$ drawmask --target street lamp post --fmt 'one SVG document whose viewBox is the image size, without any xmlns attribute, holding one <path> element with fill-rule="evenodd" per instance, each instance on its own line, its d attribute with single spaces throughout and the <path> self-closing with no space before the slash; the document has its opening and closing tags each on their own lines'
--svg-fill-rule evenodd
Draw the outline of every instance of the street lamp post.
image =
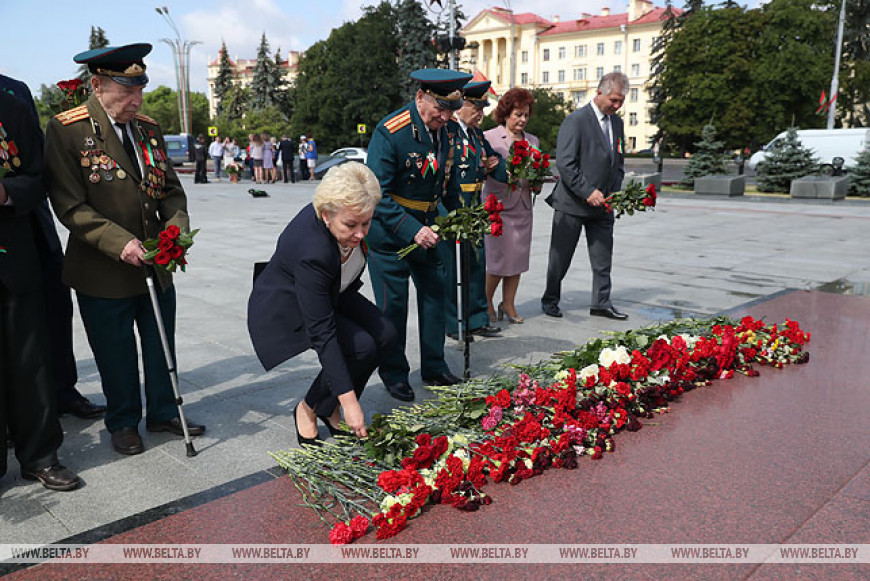
<svg viewBox="0 0 870 581">
<path fill-rule="evenodd" d="M 156 12 L 161 15 L 176 35 L 174 39 L 164 38 L 160 40 L 169 45 L 173 50 L 178 96 L 179 120 L 182 133 L 190 134 L 191 130 L 190 123 L 189 76 L 190 60 L 190 51 L 193 45 L 202 44 L 198 41 L 190 41 L 182 39 L 181 34 L 170 14 L 167 6 L 154 8 Z"/>
<path fill-rule="evenodd" d="M 837 40 L 836 39 L 834 70 L 830 88 L 830 101 L 826 125 L 827 129 L 833 129 L 836 115 L 836 99 L 838 88 L 838 74 L 840 65 L 846 8 L 846 0 L 841 0 L 841 7 L 838 25 Z"/>
</svg>

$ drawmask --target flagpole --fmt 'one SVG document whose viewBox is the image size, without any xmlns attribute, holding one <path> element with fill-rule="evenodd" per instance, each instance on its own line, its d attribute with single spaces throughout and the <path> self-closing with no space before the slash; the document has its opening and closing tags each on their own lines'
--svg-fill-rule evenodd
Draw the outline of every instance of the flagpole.
<svg viewBox="0 0 870 581">
<path fill-rule="evenodd" d="M 827 129 L 833 129 L 836 115 L 836 101 L 838 89 L 838 74 L 840 65 L 841 53 L 844 30 L 844 24 L 846 9 L 846 0 L 841 0 L 841 7 L 835 51 L 835 58 L 834 69 L 831 83 L 827 121 Z"/>
</svg>

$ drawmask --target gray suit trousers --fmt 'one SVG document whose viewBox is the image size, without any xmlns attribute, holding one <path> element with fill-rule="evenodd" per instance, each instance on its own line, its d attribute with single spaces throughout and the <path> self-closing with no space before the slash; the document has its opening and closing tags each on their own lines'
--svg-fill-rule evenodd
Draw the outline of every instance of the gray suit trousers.
<svg viewBox="0 0 870 581">
<path fill-rule="evenodd" d="M 561 297 L 561 284 L 569 268 L 583 228 L 586 227 L 586 240 L 593 276 L 590 308 L 612 308 L 610 299 L 614 217 L 611 212 L 600 216 L 576 216 L 555 210 L 553 217 L 546 283 L 546 288 L 541 300 L 542 304 L 551 304 L 558 305 Z"/>
</svg>

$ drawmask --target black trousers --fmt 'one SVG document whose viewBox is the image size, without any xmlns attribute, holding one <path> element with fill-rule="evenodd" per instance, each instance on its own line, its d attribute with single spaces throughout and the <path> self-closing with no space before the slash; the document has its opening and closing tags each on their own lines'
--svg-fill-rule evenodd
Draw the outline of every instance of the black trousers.
<svg viewBox="0 0 870 581">
<path fill-rule="evenodd" d="M 307 164 L 307 160 L 299 159 L 300 171 L 300 180 L 305 181 L 309 180 L 310 174 Z"/>
<path fill-rule="evenodd" d="M 561 297 L 561 284 L 569 268 L 583 228 L 586 227 L 586 239 L 592 274 L 591 308 L 608 308 L 612 306 L 610 299 L 614 217 L 611 213 L 598 217 L 584 217 L 571 215 L 556 210 L 553 216 L 546 282 L 546 288 L 541 300 L 542 304 L 551 304 L 558 305 Z"/>
<path fill-rule="evenodd" d="M 396 340 L 396 332 L 393 326 L 371 302 L 356 291 L 342 298 L 342 304 L 335 316 L 339 344 L 351 376 L 354 391 L 359 399 L 369 379 L 384 357 L 393 347 Z M 305 397 L 305 402 L 320 416 L 330 416 L 335 410 L 338 403 L 338 395 L 321 372 L 315 379 Z"/>
<path fill-rule="evenodd" d="M 195 163 L 195 183 L 207 183 L 207 179 L 206 160 L 197 160 Z"/>
<path fill-rule="evenodd" d="M 14 451 L 22 470 L 38 470 L 57 463 L 57 452 L 63 440 L 63 433 L 58 417 L 56 402 L 51 383 L 51 371 L 43 310 L 44 306 L 42 292 L 12 293 L 0 282 L 0 477 L 7 471 L 7 445 L 5 436 L 7 429 L 15 445 Z"/>
<path fill-rule="evenodd" d="M 290 182 L 294 183 L 296 182 L 293 164 L 293 157 L 288 161 L 283 161 L 283 182 L 286 183 L 288 182 L 288 177 Z"/>
</svg>

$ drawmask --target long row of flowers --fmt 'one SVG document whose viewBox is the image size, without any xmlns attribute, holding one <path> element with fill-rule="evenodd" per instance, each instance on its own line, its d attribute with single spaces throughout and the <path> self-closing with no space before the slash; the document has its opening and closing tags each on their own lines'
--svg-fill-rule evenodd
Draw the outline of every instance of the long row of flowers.
<svg viewBox="0 0 870 581">
<path fill-rule="evenodd" d="M 436 390 L 436 397 L 413 406 L 399 408 L 386 415 L 375 414 L 368 440 L 343 439 L 321 447 L 306 447 L 272 454 L 303 494 L 303 501 L 331 525 L 330 541 L 336 545 L 351 542 L 374 528 L 378 539 L 390 538 L 406 527 L 428 504 L 448 504 L 460 510 L 473 511 L 492 502 L 482 488 L 493 481 L 517 484 L 550 468 L 576 469 L 583 456 L 596 461 L 615 449 L 614 435 L 623 430 L 638 431 L 646 419 L 664 410 L 684 392 L 739 374 L 757 376 L 756 364 L 780 367 L 788 363 L 806 363 L 810 355 L 802 349 L 811 337 L 793 321 L 770 325 L 747 316 L 737 322 L 727 318 L 678 320 L 595 339 L 576 350 L 557 354 L 553 359 L 533 365 L 514 367 L 512 373 Z"/>
</svg>

